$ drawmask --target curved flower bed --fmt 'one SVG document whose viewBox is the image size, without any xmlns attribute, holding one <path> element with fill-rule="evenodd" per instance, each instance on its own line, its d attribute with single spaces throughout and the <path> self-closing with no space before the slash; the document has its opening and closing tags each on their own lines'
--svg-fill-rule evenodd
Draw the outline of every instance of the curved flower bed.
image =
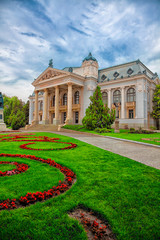
<svg viewBox="0 0 160 240">
<path fill-rule="evenodd" d="M 0 141 L 10 142 L 13 141 L 15 142 L 26 141 L 31 143 L 27 143 L 20 146 L 20 148 L 29 150 L 48 151 L 62 150 L 71 149 L 77 147 L 77 145 L 73 143 L 67 142 L 62 142 L 56 141 L 60 139 L 58 138 L 51 138 L 44 136 L 34 137 L 36 136 L 30 136 L 30 134 L 26 135 L 14 135 L 12 134 L 8 135 L 4 135 L 0 136 Z M 61 143 L 70 145 L 70 146 L 62 148 L 50 148 L 46 149 L 36 148 L 30 148 L 26 146 L 33 144 L 36 144 L 36 142 L 46 142 Z M 10 138 L 5 138 L 8 137 Z M 28 138 L 30 139 L 25 139 Z M 32 139 L 33 138 L 35 139 Z"/>
<path fill-rule="evenodd" d="M 50 189 L 43 192 L 28 193 L 24 196 L 22 196 L 18 199 L 14 199 L 10 200 L 9 199 L 5 200 L 0 203 L 0 210 L 7 209 L 12 209 L 20 207 L 29 205 L 35 203 L 35 202 L 44 200 L 54 197 L 63 193 L 69 189 L 72 185 L 73 184 L 76 177 L 76 175 L 69 169 L 58 164 L 53 160 L 49 159 L 43 159 L 32 155 L 28 155 L 22 154 L 24 155 L 18 154 L 6 154 L 2 153 L 1 155 L 0 153 L 0 157 L 8 157 L 25 158 L 42 162 L 47 164 L 58 169 L 65 175 L 65 179 L 62 183 L 60 180 L 58 186 L 54 186 Z"/>
<path fill-rule="evenodd" d="M 16 168 L 11 170 L 7 171 L 4 172 L 0 171 L 0 176 L 9 176 L 21 173 L 26 171 L 26 170 L 30 167 L 26 164 L 21 163 L 13 162 L 0 161 L 0 164 L 5 164 L 16 165 Z"/>
</svg>

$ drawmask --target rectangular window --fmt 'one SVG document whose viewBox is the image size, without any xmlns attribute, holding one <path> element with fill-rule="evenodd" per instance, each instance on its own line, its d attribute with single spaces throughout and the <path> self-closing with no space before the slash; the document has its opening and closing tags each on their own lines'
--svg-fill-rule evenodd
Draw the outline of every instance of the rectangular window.
<svg viewBox="0 0 160 240">
<path fill-rule="evenodd" d="M 53 115 L 53 120 L 55 117 L 55 113 L 53 113 L 52 117 Z"/>
<path fill-rule="evenodd" d="M 75 112 L 75 123 L 78 123 L 79 121 L 79 112 Z"/>
<path fill-rule="evenodd" d="M 133 109 L 131 110 L 129 110 L 129 119 L 133 119 L 134 118 L 134 114 Z"/>
<path fill-rule="evenodd" d="M 0 114 L 0 121 L 2 118 L 2 114 Z"/>
<path fill-rule="evenodd" d="M 64 112 L 63 115 L 64 118 L 63 119 L 65 124 L 66 118 L 66 112 Z"/>
<path fill-rule="evenodd" d="M 42 121 L 42 115 L 40 115 L 40 121 Z"/>
</svg>

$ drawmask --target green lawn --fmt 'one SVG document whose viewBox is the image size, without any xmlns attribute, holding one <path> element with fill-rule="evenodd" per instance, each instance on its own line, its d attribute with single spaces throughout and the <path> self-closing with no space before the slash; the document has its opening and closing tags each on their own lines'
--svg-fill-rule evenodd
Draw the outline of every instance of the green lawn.
<svg viewBox="0 0 160 240">
<path fill-rule="evenodd" d="M 129 130 L 120 129 L 120 133 L 114 133 L 114 129 L 111 129 L 111 133 L 98 133 L 94 131 L 86 129 L 83 126 L 79 125 L 67 125 L 63 127 L 63 128 L 77 131 L 93 133 L 93 134 L 97 134 L 101 135 L 114 137 L 119 138 L 130 140 L 142 142 L 148 143 L 156 145 L 160 145 L 160 133 L 144 134 L 129 133 Z M 145 139 L 147 140 L 144 140 Z"/>
<path fill-rule="evenodd" d="M 71 142 L 78 144 L 77 148 L 71 150 L 51 151 L 44 151 L 26 150 L 19 148 L 20 145 L 28 142 L 0 142 L 0 153 L 21 154 L 26 154 L 33 155 L 47 159 L 50 158 L 54 160 L 58 163 L 69 168 L 76 173 L 77 179 L 76 183 L 65 193 L 52 199 L 37 203 L 28 207 L 11 210 L 6 210 L 0 211 L 0 239 L 6 240 L 19 239 L 35 239 L 46 240 L 50 239 L 59 240 L 83 240 L 87 239 L 86 234 L 82 226 L 75 220 L 70 218 L 67 213 L 79 205 L 91 209 L 109 222 L 118 240 L 133 239 L 156 240 L 160 238 L 160 171 L 129 159 L 68 137 L 60 136 L 60 141 Z M 20 174 L 7 177 L 1 177 L 0 182 L 0 199 L 3 200 L 7 198 L 16 198 L 29 192 L 46 190 L 54 185 L 58 184 L 59 180 L 63 180 L 63 175 L 59 170 L 37 161 L 33 160 L 18 158 L 14 158 L 13 161 L 29 164 L 29 169 L 25 172 Z M 58 135 L 49 133 L 35 133 L 36 136 L 58 137 Z M 0 157 L 0 161 L 11 161 L 11 158 Z M 37 142 L 36 147 L 42 148 L 42 144 Z M 50 143 L 44 146 L 50 148 Z M 55 142 L 52 146 L 56 146 Z"/>
</svg>

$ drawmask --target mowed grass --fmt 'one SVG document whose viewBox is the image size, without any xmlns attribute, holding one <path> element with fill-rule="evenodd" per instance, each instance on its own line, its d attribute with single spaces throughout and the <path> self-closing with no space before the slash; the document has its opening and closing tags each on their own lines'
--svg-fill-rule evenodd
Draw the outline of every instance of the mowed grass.
<svg viewBox="0 0 160 240">
<path fill-rule="evenodd" d="M 0 142 L 0 153 L 23 154 L 29 154 L 44 158 L 50 158 L 63 165 L 69 168 L 76 173 L 77 180 L 70 190 L 59 196 L 43 202 L 39 202 L 26 208 L 21 208 L 9 211 L 5 210 L 0 212 L 0 239 L 42 239 L 46 240 L 51 239 L 57 240 L 64 239 L 83 240 L 87 239 L 85 231 L 78 221 L 70 218 L 67 213 L 79 205 L 91 209 L 109 222 L 117 239 L 145 239 L 147 240 L 160 238 L 160 171 L 129 159 L 98 148 L 80 141 L 67 137 L 49 133 L 35 133 L 36 136 L 59 137 L 61 141 L 77 143 L 77 148 L 70 150 L 48 151 L 43 151 L 25 150 L 18 147 L 25 142 Z M 29 192 L 46 190 L 59 182 L 59 180 L 63 180 L 63 176 L 57 169 L 36 161 L 27 159 L 14 158 L 14 161 L 27 163 L 30 167 L 26 172 L 8 177 L 1 177 L 0 182 L 0 199 L 3 200 L 7 198 L 18 197 Z M 35 143 L 37 148 L 39 143 Z"/>
<path fill-rule="evenodd" d="M 120 133 L 114 133 L 114 128 L 113 130 L 112 128 L 110 133 L 98 133 L 92 130 L 85 129 L 83 126 L 79 125 L 67 125 L 62 128 L 64 128 L 68 129 L 82 132 L 86 132 L 100 135 L 114 137 L 124 139 L 136 141 L 141 142 L 148 143 L 156 145 L 160 145 L 160 132 L 148 134 L 143 134 L 129 133 L 129 130 L 121 129 L 120 128 Z"/>
</svg>

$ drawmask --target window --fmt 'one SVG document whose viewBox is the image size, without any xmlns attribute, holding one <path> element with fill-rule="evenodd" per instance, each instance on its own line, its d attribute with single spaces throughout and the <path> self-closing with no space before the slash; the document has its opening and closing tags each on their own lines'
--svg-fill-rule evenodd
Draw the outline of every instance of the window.
<svg viewBox="0 0 160 240">
<path fill-rule="evenodd" d="M 63 96 L 63 105 L 67 105 L 67 95 L 66 92 Z"/>
<path fill-rule="evenodd" d="M 129 88 L 127 92 L 127 102 L 131 102 L 135 101 L 135 96 L 136 98 L 135 93 L 136 95 L 135 90 L 134 88 Z"/>
<path fill-rule="evenodd" d="M 55 104 L 55 96 L 54 94 L 52 101 L 52 105 L 54 108 Z"/>
<path fill-rule="evenodd" d="M 40 121 L 42 121 L 42 115 L 40 115 Z"/>
<path fill-rule="evenodd" d="M 131 110 L 129 110 L 129 119 L 133 119 L 134 118 L 134 114 L 133 109 Z"/>
<path fill-rule="evenodd" d="M 121 101 L 121 94 L 120 90 L 116 90 L 115 92 L 114 90 L 113 97 L 113 103 L 120 103 Z"/>
<path fill-rule="evenodd" d="M 43 109 L 43 103 L 44 102 L 40 101 L 40 109 L 38 110 L 42 111 Z"/>
<path fill-rule="evenodd" d="M 74 97 L 74 102 L 75 104 L 79 104 L 79 91 L 76 91 Z"/>
<path fill-rule="evenodd" d="M 116 79 L 119 75 L 120 74 L 116 71 L 113 75 Z"/>
<path fill-rule="evenodd" d="M 66 112 L 64 112 L 63 115 L 63 121 L 65 124 L 66 118 Z"/>
<path fill-rule="evenodd" d="M 52 114 L 53 120 L 55 117 L 55 113 Z"/>
<path fill-rule="evenodd" d="M 133 69 L 129 68 L 127 72 L 127 74 L 131 75 L 133 73 Z"/>
<path fill-rule="evenodd" d="M 102 95 L 102 100 L 105 105 L 109 104 L 108 103 L 108 94 L 105 92 L 103 92 Z"/>
<path fill-rule="evenodd" d="M 79 121 L 79 112 L 75 112 L 75 123 L 78 123 Z"/>
<path fill-rule="evenodd" d="M 2 118 L 2 114 L 0 114 L 0 121 Z"/>
<path fill-rule="evenodd" d="M 103 74 L 101 77 L 102 82 L 103 81 L 107 78 L 106 75 Z"/>
</svg>

